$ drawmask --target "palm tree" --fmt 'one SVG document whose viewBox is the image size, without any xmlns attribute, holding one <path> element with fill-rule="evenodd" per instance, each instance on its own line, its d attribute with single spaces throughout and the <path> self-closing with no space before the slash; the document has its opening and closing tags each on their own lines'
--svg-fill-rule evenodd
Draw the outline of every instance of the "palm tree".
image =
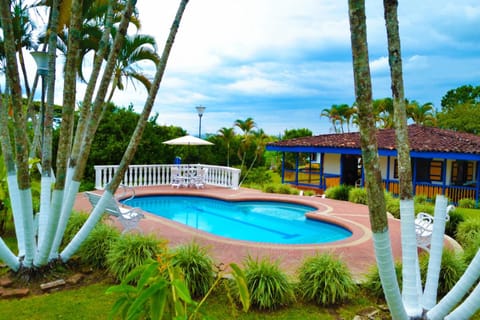
<svg viewBox="0 0 480 320">
<path fill-rule="evenodd" d="M 373 112 L 371 77 L 369 66 L 366 26 L 365 5 L 364 0 L 349 0 L 349 16 L 351 35 L 351 41 L 356 102 L 358 109 L 360 132 L 360 139 L 363 159 L 370 159 L 364 163 L 365 178 L 369 207 L 369 213 L 375 252 L 386 299 L 391 312 L 394 319 L 407 319 L 407 315 L 402 303 L 402 299 L 396 278 L 389 233 L 385 200 L 382 185 L 381 173 L 379 169 L 378 147 L 376 136 L 375 118 Z"/>
<path fill-rule="evenodd" d="M 241 161 L 241 168 L 243 168 L 245 164 L 247 152 L 249 147 L 251 143 L 251 134 L 252 130 L 256 127 L 254 120 L 250 117 L 244 120 L 238 119 L 234 122 L 234 126 L 239 127 L 243 134 L 242 142 L 237 153 L 239 158 Z"/>
<path fill-rule="evenodd" d="M 397 151 L 400 193 L 400 204 L 402 243 L 402 258 L 403 266 L 402 270 L 403 288 L 403 301 L 404 307 L 409 317 L 416 318 L 420 317 L 423 311 L 421 305 L 420 298 L 421 286 L 418 262 L 417 246 L 415 234 L 415 226 L 414 222 L 415 216 L 413 198 L 412 173 L 411 166 L 410 150 L 408 137 L 406 101 L 404 95 L 404 90 L 400 40 L 397 13 L 398 0 L 384 0 L 384 10 L 385 20 L 388 42 L 389 60 L 393 101 Z"/>
<path fill-rule="evenodd" d="M 434 126 L 436 123 L 436 118 L 434 112 L 434 105 L 430 102 L 421 105 L 415 100 L 407 104 L 407 116 L 413 120 L 416 124 L 430 126 Z"/>
<path fill-rule="evenodd" d="M 218 129 L 219 135 L 227 147 L 227 167 L 230 167 L 230 145 L 233 140 L 235 136 L 234 128 L 230 128 L 222 127 L 219 131 Z"/>
<path fill-rule="evenodd" d="M 110 102 L 113 96 L 115 89 L 124 90 L 124 85 L 122 78 L 126 81 L 130 79 L 134 79 L 142 83 L 148 91 L 150 90 L 151 82 L 140 70 L 139 64 L 144 61 L 150 61 L 157 65 L 159 60 L 158 54 L 156 52 L 156 42 L 154 37 L 148 35 L 135 34 L 135 35 L 126 37 L 118 58 L 116 64 L 110 93 L 106 102 Z"/>
</svg>

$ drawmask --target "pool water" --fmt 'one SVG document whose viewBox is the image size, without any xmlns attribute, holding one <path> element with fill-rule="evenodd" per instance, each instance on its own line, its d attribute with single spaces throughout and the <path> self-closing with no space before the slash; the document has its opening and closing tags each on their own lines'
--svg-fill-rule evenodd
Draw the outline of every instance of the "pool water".
<svg viewBox="0 0 480 320">
<path fill-rule="evenodd" d="M 207 232 L 223 237 L 240 240 L 282 244 L 313 244 L 333 242 L 347 238 L 352 235 L 350 231 L 340 226 L 329 223 L 305 218 L 305 213 L 316 210 L 316 208 L 292 203 L 265 201 L 252 201 L 230 202 L 212 198 L 191 196 L 161 196 L 141 196 L 124 202 L 127 206 L 138 207 L 145 211 L 189 226 Z"/>
</svg>

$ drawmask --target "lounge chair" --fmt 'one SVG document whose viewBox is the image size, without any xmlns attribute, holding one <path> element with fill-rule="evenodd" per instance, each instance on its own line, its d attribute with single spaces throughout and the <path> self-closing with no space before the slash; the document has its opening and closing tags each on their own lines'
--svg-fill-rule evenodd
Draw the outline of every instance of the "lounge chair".
<svg viewBox="0 0 480 320">
<path fill-rule="evenodd" d="M 433 231 L 434 217 L 429 214 L 424 212 L 420 212 L 417 216 L 415 220 L 415 228 L 416 234 L 417 246 L 429 252 L 431 242 L 431 238 Z M 446 207 L 446 221 L 450 220 L 449 219 L 449 212 L 455 208 L 452 204 Z"/>
<path fill-rule="evenodd" d="M 145 218 L 144 214 L 140 210 L 139 208 L 126 208 L 115 199 L 112 198 L 107 204 L 105 208 L 105 212 L 114 217 L 118 219 L 124 228 L 122 234 L 135 229 L 142 233 L 141 229 L 138 225 L 141 219 Z M 90 202 L 94 208 L 100 200 L 101 195 L 91 192 L 85 192 L 86 195 Z"/>
</svg>

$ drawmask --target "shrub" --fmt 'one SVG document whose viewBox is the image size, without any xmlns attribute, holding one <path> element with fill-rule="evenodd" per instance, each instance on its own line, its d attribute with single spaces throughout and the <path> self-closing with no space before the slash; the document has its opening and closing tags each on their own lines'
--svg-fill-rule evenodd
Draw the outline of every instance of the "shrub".
<svg viewBox="0 0 480 320">
<path fill-rule="evenodd" d="M 251 304 L 260 309 L 266 309 L 271 310 L 287 305 L 294 300 L 294 292 L 292 284 L 288 280 L 286 274 L 282 271 L 280 269 L 277 262 L 272 262 L 267 258 L 263 258 L 262 260 L 254 259 L 250 256 L 246 259 L 244 272 L 250 294 Z"/>
<path fill-rule="evenodd" d="M 340 260 L 331 254 L 323 253 L 305 259 L 299 269 L 299 279 L 298 290 L 303 299 L 309 301 L 313 301 L 321 305 L 330 305 L 340 303 L 351 298 L 357 288 L 353 280 L 350 272 L 345 263 Z"/>
<path fill-rule="evenodd" d="M 88 214 L 83 212 L 77 212 L 73 211 L 71 215 L 65 230 L 63 239 L 62 240 L 62 247 L 66 246 L 73 238 L 83 225 L 87 219 L 88 218 Z"/>
<path fill-rule="evenodd" d="M 298 190 L 294 188 L 289 185 L 285 184 L 280 184 L 282 185 L 279 185 L 276 191 L 276 193 L 285 194 L 298 194 Z"/>
<path fill-rule="evenodd" d="M 476 204 L 474 199 L 466 198 L 462 199 L 460 199 L 458 203 L 459 207 L 464 208 L 468 208 L 472 209 L 475 208 Z"/>
<path fill-rule="evenodd" d="M 374 265 L 368 274 L 365 282 L 363 285 L 367 290 L 371 296 L 380 299 L 385 299 L 385 298 L 380 278 L 379 271 L 377 265 Z M 395 262 L 395 271 L 398 283 L 401 287 L 402 279 L 402 262 Z"/>
<path fill-rule="evenodd" d="M 480 233 L 479 235 L 478 233 L 476 238 L 472 240 L 470 244 L 464 248 L 463 258 L 466 264 L 470 264 L 480 247 Z"/>
<path fill-rule="evenodd" d="M 325 196 L 328 198 L 339 200 L 348 201 L 349 193 L 349 192 L 352 187 L 347 185 L 342 184 L 342 185 L 331 187 L 326 189 L 325 192 Z"/>
<path fill-rule="evenodd" d="M 414 198 L 414 203 L 417 204 L 426 204 L 428 203 L 428 199 L 427 196 L 423 195 L 419 194 L 421 195 L 415 195 Z"/>
<path fill-rule="evenodd" d="M 352 188 L 349 192 L 348 201 L 355 203 L 367 205 L 367 192 L 365 188 Z"/>
<path fill-rule="evenodd" d="M 445 229 L 445 234 L 449 235 L 451 237 L 455 237 L 457 230 L 459 224 L 464 221 L 464 219 L 463 215 L 456 210 L 453 210 L 449 212 L 449 219 L 446 224 Z"/>
<path fill-rule="evenodd" d="M 201 297 L 205 295 L 211 287 L 214 281 L 213 264 L 213 260 L 208 255 L 206 249 L 201 247 L 195 243 L 184 245 L 176 248 L 173 253 L 172 263 L 174 267 L 179 267 L 183 272 L 185 281 L 190 291 L 190 294 L 194 297 Z"/>
<path fill-rule="evenodd" d="M 439 298 L 440 298 L 447 294 L 453 287 L 458 281 L 464 272 L 466 268 L 464 260 L 460 258 L 456 253 L 451 250 L 446 249 L 443 252 L 441 265 L 440 270 L 440 274 L 437 293 Z M 429 255 L 421 255 L 419 261 L 420 259 L 420 269 L 422 276 L 423 282 L 425 282 L 428 268 L 428 259 Z"/>
<path fill-rule="evenodd" d="M 101 223 L 96 226 L 82 245 L 82 246 L 78 254 L 82 257 L 82 261 L 93 267 L 101 269 L 107 267 L 107 255 L 110 251 L 112 247 L 114 242 L 118 240 L 120 233 L 118 229 L 112 226 L 105 224 Z"/>
<path fill-rule="evenodd" d="M 276 188 L 275 184 L 268 184 L 266 185 L 262 188 L 263 193 L 264 192 L 269 193 L 274 193 L 276 192 Z"/>
<path fill-rule="evenodd" d="M 480 220 L 469 219 L 460 223 L 457 228 L 457 232 L 455 236 L 456 239 L 461 245 L 466 247 L 472 244 L 480 235 Z"/>
<path fill-rule="evenodd" d="M 123 280 L 128 273 L 137 267 L 143 264 L 148 260 L 154 259 L 159 252 L 162 242 L 152 236 L 147 236 L 136 234 L 125 234 L 112 244 L 111 250 L 107 253 L 107 267 L 111 274 L 119 280 Z"/>
<path fill-rule="evenodd" d="M 424 203 L 416 203 L 414 204 L 415 212 L 416 213 L 424 212 L 430 214 L 430 215 L 434 215 L 434 205 L 426 202 Z"/>
<path fill-rule="evenodd" d="M 246 176 L 243 177 L 244 179 L 243 183 L 247 185 L 251 183 L 262 185 L 268 184 L 272 182 L 273 178 L 272 177 L 271 171 L 264 169 L 266 168 L 260 167 L 256 167 L 258 168 L 252 168 L 249 172 L 245 172 Z M 243 169 L 242 172 L 243 174 Z"/>
<path fill-rule="evenodd" d="M 386 192 L 383 194 L 385 195 L 386 209 L 386 210 L 392 214 L 395 218 L 400 219 L 400 200 L 397 198 L 393 197 L 392 193 Z"/>
</svg>

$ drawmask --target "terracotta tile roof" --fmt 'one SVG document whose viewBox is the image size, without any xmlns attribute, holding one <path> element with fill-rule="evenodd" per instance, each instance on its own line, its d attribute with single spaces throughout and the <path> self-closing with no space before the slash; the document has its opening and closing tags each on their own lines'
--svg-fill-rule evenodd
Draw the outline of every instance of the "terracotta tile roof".
<svg viewBox="0 0 480 320">
<path fill-rule="evenodd" d="M 411 151 L 424 152 L 440 152 L 457 153 L 480 154 L 480 136 L 476 135 L 437 128 L 417 125 L 410 125 L 408 128 L 410 147 Z M 353 133 L 333 134 L 329 134 L 307 137 L 291 139 L 268 144 L 268 146 L 281 147 L 306 147 L 343 148 L 360 149 L 360 136 L 358 132 Z M 379 149 L 390 150 L 395 150 L 395 129 L 384 129 L 378 131 L 377 136 L 378 145 Z"/>
</svg>

